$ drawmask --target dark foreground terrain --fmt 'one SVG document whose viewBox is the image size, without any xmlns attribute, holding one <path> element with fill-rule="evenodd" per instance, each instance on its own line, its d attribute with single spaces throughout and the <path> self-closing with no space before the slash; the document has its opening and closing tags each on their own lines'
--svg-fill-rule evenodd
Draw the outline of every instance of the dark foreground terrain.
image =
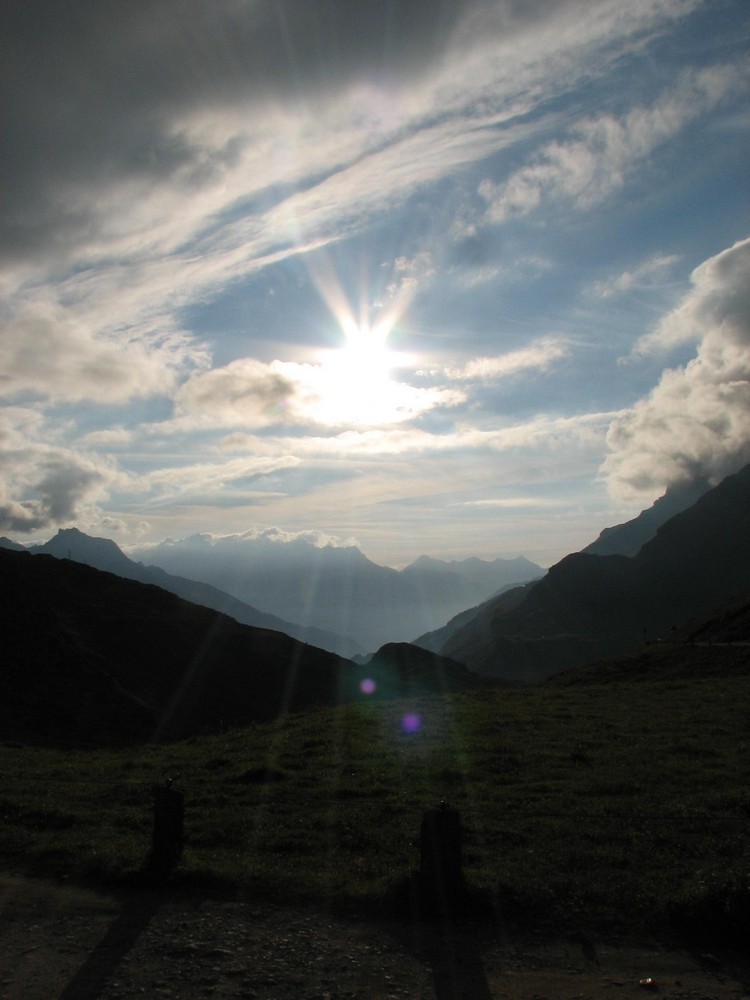
<svg viewBox="0 0 750 1000">
<path fill-rule="evenodd" d="M 583 668 L 530 688 L 482 690 L 308 710 L 269 722 L 170 743 L 86 749 L 11 741 L 0 745 L 0 905 L 0 1000 L 110 1000 L 138 996 L 183 998 L 216 997 L 311 1000 L 398 998 L 627 998 L 647 991 L 682 1000 L 738 999 L 750 993 L 746 962 L 750 931 L 750 666 L 742 613 L 732 608 L 702 628 L 698 641 L 655 645 L 628 659 Z M 421 816 L 443 799 L 459 811 L 463 829 L 462 860 L 469 901 L 452 921 L 414 895 Z M 155 875 L 147 866 L 153 823 L 153 789 L 171 777 L 185 794 L 184 848 L 179 862 Z"/>
<path fill-rule="evenodd" d="M 250 898 L 192 898 L 179 894 L 147 892 L 117 898 L 72 887 L 0 876 L 0 999 L 9 1000 L 122 1000 L 133 997 L 170 997 L 174 1000 L 202 1000 L 207 997 L 276 1000 L 381 1000 L 392 998 L 472 1000 L 575 1000 L 604 997 L 619 1000 L 652 993 L 675 1000 L 736 1000 L 748 996 L 748 970 L 735 961 L 654 946 L 594 945 L 576 937 L 551 942 L 510 940 L 493 927 L 348 918 L 308 907 L 288 908 L 255 902 Z"/>
</svg>

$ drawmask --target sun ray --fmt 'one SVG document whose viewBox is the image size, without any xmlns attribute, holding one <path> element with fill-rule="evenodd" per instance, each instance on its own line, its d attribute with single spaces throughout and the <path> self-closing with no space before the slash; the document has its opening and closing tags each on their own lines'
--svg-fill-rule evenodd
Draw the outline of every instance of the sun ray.
<svg viewBox="0 0 750 1000">
<path fill-rule="evenodd" d="M 382 425 L 398 422 L 412 409 L 409 402 L 414 392 L 413 388 L 397 381 L 393 372 L 408 362 L 405 355 L 390 348 L 389 338 L 409 302 L 412 292 L 407 290 L 393 296 L 385 306 L 371 306 L 364 280 L 359 293 L 359 301 L 355 307 L 345 290 L 329 256 L 321 254 L 308 261 L 309 274 L 318 292 L 325 303 L 343 339 L 338 347 L 320 351 L 319 391 L 320 401 L 318 414 L 326 424 Z"/>
</svg>

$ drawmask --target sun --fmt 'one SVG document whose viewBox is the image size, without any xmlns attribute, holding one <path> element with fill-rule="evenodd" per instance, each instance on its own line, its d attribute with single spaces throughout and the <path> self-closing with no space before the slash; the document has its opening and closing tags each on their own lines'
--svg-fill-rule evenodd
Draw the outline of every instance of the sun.
<svg viewBox="0 0 750 1000">
<path fill-rule="evenodd" d="M 319 352 L 314 391 L 316 397 L 313 416 L 316 421 L 329 425 L 382 426 L 401 422 L 408 419 L 425 408 L 425 402 L 417 388 L 400 380 L 399 375 L 412 365 L 413 357 L 389 347 L 389 338 L 407 307 L 409 296 L 403 292 L 384 303 L 372 304 L 364 287 L 360 289 L 358 309 L 346 293 L 330 258 L 320 257 L 317 262 L 309 261 L 310 274 L 314 284 L 328 308 L 336 327 L 339 346 Z"/>
<path fill-rule="evenodd" d="M 401 418 L 398 398 L 401 393 L 393 373 L 399 362 L 399 355 L 387 346 L 388 331 L 379 326 L 359 325 L 352 323 L 344 328 L 345 342 L 340 348 L 325 352 L 321 359 L 321 392 L 320 405 L 321 415 L 326 423 L 341 423 L 363 425 L 376 425 L 395 422 Z"/>
</svg>

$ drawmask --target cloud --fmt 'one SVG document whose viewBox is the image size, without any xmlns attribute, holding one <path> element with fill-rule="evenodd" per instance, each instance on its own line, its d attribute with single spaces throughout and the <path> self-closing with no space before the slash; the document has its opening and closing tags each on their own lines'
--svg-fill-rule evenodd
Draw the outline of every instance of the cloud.
<svg viewBox="0 0 750 1000">
<path fill-rule="evenodd" d="M 161 468 L 153 472 L 131 478 L 128 487 L 132 495 L 151 498 L 147 501 L 150 505 L 180 502 L 204 502 L 205 498 L 210 498 L 212 503 L 229 502 L 246 503 L 261 497 L 283 496 L 275 491 L 248 489 L 248 485 L 275 473 L 297 467 L 301 460 L 292 454 L 256 455 L 226 461 L 206 462 L 197 462 L 172 468 Z"/>
<path fill-rule="evenodd" d="M 459 369 L 449 369 L 445 372 L 449 378 L 461 381 L 489 381 L 514 375 L 527 370 L 547 371 L 553 363 L 568 354 L 568 347 L 563 341 L 553 338 L 542 338 L 529 346 L 500 356 L 473 358 Z"/>
<path fill-rule="evenodd" d="M 486 509 L 516 510 L 531 509 L 549 509 L 561 506 L 560 501 L 529 497 L 520 497 L 516 498 L 492 499 L 464 501 L 450 506 Z"/>
<path fill-rule="evenodd" d="M 664 318 L 653 331 L 640 338 L 633 348 L 633 357 L 657 355 L 683 343 L 699 343 L 709 336 L 717 337 L 721 333 L 732 343 L 748 343 L 748 317 L 750 313 L 750 266 L 748 262 L 750 255 L 750 239 L 746 239 L 702 263 L 691 274 L 693 289 L 678 307 Z"/>
<path fill-rule="evenodd" d="M 567 416 L 540 415 L 524 422 L 498 427 L 496 418 L 488 422 L 494 426 L 484 427 L 458 422 L 445 428 L 442 433 L 434 433 L 419 426 L 407 427 L 399 425 L 379 428 L 349 429 L 326 435 L 282 436 L 231 435 L 232 449 L 237 450 L 244 446 L 249 454 L 269 457 L 292 453 L 305 462 L 321 459 L 346 459 L 355 464 L 358 460 L 391 456 L 397 459 L 414 455 L 484 453 L 518 451 L 552 451 L 559 448 L 579 448 L 600 447 L 615 414 L 609 411 Z"/>
<path fill-rule="evenodd" d="M 6 452 L 0 460 L 0 469 L 3 473 L 0 484 L 0 530 L 26 533 L 50 526 L 69 523 L 82 518 L 91 503 L 105 496 L 107 487 L 113 479 L 113 471 L 102 462 L 61 449 L 27 448 L 22 451 Z"/>
<path fill-rule="evenodd" d="M 750 461 L 750 239 L 745 239 L 701 264 L 691 275 L 693 287 L 683 301 L 639 347 L 640 351 L 664 349 L 676 343 L 698 341 L 696 356 L 685 366 L 666 370 L 652 392 L 612 423 L 607 440 L 609 452 L 601 471 L 614 495 L 625 500 L 652 500 L 672 484 L 701 477 L 716 482 Z"/>
<path fill-rule="evenodd" d="M 657 254 L 647 259 L 631 270 L 625 271 L 611 279 L 600 282 L 593 286 L 591 292 L 596 298 L 606 299 L 627 293 L 636 288 L 651 287 L 656 282 L 662 279 L 681 260 L 678 255 Z"/>
<path fill-rule="evenodd" d="M 436 407 L 454 406 L 464 401 L 464 394 L 451 388 L 420 388 L 393 379 L 387 370 L 387 357 L 360 358 L 355 352 L 334 351 L 320 364 L 303 364 L 276 360 L 268 364 L 245 358 L 190 378 L 176 393 L 176 427 L 186 427 L 192 422 L 197 426 L 261 428 L 267 427 L 376 425 L 406 422 Z"/>
<path fill-rule="evenodd" d="M 531 163 L 515 173 L 505 182 L 497 184 L 488 179 L 480 183 L 479 192 L 487 203 L 487 220 L 496 223 L 533 212 L 546 202 L 569 201 L 584 209 L 601 202 L 623 186 L 634 169 L 645 161 L 656 147 L 674 137 L 692 120 L 710 111 L 728 94 L 736 94 L 738 87 L 747 85 L 746 71 L 730 66 L 717 66 L 697 72 L 687 72 L 650 107 L 635 107 L 619 118 L 609 114 L 584 119 L 572 130 L 574 138 L 566 142 L 552 141 L 538 152 Z"/>
<path fill-rule="evenodd" d="M 183 555 L 191 554 L 197 558 L 208 550 L 219 550 L 223 552 L 223 557 L 233 563 L 242 565 L 250 557 L 248 553 L 252 551 L 254 555 L 268 550 L 269 546 L 282 546 L 324 548 L 347 548 L 358 547 L 357 541 L 351 537 L 344 538 L 317 530 L 290 531 L 275 526 L 262 528 L 255 526 L 242 532 L 221 534 L 210 532 L 202 532 L 178 539 L 170 538 L 155 544 L 144 545 L 136 550 L 138 556 L 148 557 L 149 552 L 156 547 L 162 550 L 173 550 Z"/>
<path fill-rule="evenodd" d="M 256 428 L 293 421 L 298 393 L 297 383 L 282 372 L 278 361 L 269 365 L 245 357 L 220 368 L 193 376 L 182 385 L 174 397 L 177 417 L 186 416 L 210 425 L 227 427 L 244 426 Z"/>
<path fill-rule="evenodd" d="M 535 133 L 545 124 L 529 115 L 552 93 L 565 92 L 585 73 L 596 73 L 638 38 L 691 9 L 694 0 L 655 5 L 649 0 L 629 4 L 627 19 L 613 0 L 590 4 L 560 0 L 540 5 L 488 4 L 478 0 L 441 6 L 439 14 L 419 1 L 388 5 L 388 13 L 366 2 L 348 3 L 346 17 L 337 16 L 337 4 L 236 3 L 165 0 L 127 12 L 113 0 L 84 4 L 75 18 L 42 1 L 10 6 L 0 44 L 9 113 L 5 130 L 3 239 L 7 320 L 0 348 L 0 392 L 10 399 L 27 392 L 50 400 L 110 402 L 170 393 L 189 370 L 209 367 L 208 355 L 177 320 L 188 306 L 214 297 L 231 281 L 355 232 L 414 193 Z M 317 373 L 249 371 L 224 371 L 213 380 L 191 379 L 177 397 L 178 412 L 201 412 L 205 420 L 265 426 L 279 398 L 289 421 L 335 423 L 341 416 L 312 405 L 321 392 Z M 392 382 L 381 419 L 402 419 L 451 402 L 451 397 Z M 389 294 L 402 300 L 430 276 L 434 262 L 420 254 L 398 260 Z M 220 403 L 219 385 L 236 394 L 231 405 Z"/>
<path fill-rule="evenodd" d="M 178 373 L 195 354 L 192 350 L 169 340 L 146 343 L 124 336 L 96 336 L 70 311 L 47 302 L 25 308 L 15 317 L 0 328 L 0 397 L 12 398 L 27 394 L 55 401 L 88 400 L 97 403 L 114 403 L 140 397 L 168 394 L 176 383 Z"/>
</svg>

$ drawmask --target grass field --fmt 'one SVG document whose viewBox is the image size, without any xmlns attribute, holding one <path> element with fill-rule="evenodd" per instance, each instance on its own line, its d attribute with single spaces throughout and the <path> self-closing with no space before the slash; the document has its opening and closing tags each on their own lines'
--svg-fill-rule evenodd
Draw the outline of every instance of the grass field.
<svg viewBox="0 0 750 1000">
<path fill-rule="evenodd" d="M 7 869 L 115 884 L 130 881 L 142 867 L 151 844 L 152 786 L 172 777 L 185 796 L 185 848 L 174 879 L 242 883 L 252 892 L 288 900 L 313 898 L 330 905 L 382 906 L 419 865 L 418 838 L 422 812 L 444 800 L 459 809 L 465 833 L 463 856 L 467 883 L 493 900 L 510 923 L 556 929 L 576 926 L 601 935 L 647 931 L 734 935 L 750 928 L 750 676 L 746 667 L 670 672 L 656 651 L 647 670 L 636 658 L 630 670 L 614 668 L 531 688 L 432 697 L 413 702 L 367 703 L 291 716 L 277 722 L 178 743 L 109 751 L 62 750 L 28 746 L 0 746 L 0 865 Z"/>
</svg>

